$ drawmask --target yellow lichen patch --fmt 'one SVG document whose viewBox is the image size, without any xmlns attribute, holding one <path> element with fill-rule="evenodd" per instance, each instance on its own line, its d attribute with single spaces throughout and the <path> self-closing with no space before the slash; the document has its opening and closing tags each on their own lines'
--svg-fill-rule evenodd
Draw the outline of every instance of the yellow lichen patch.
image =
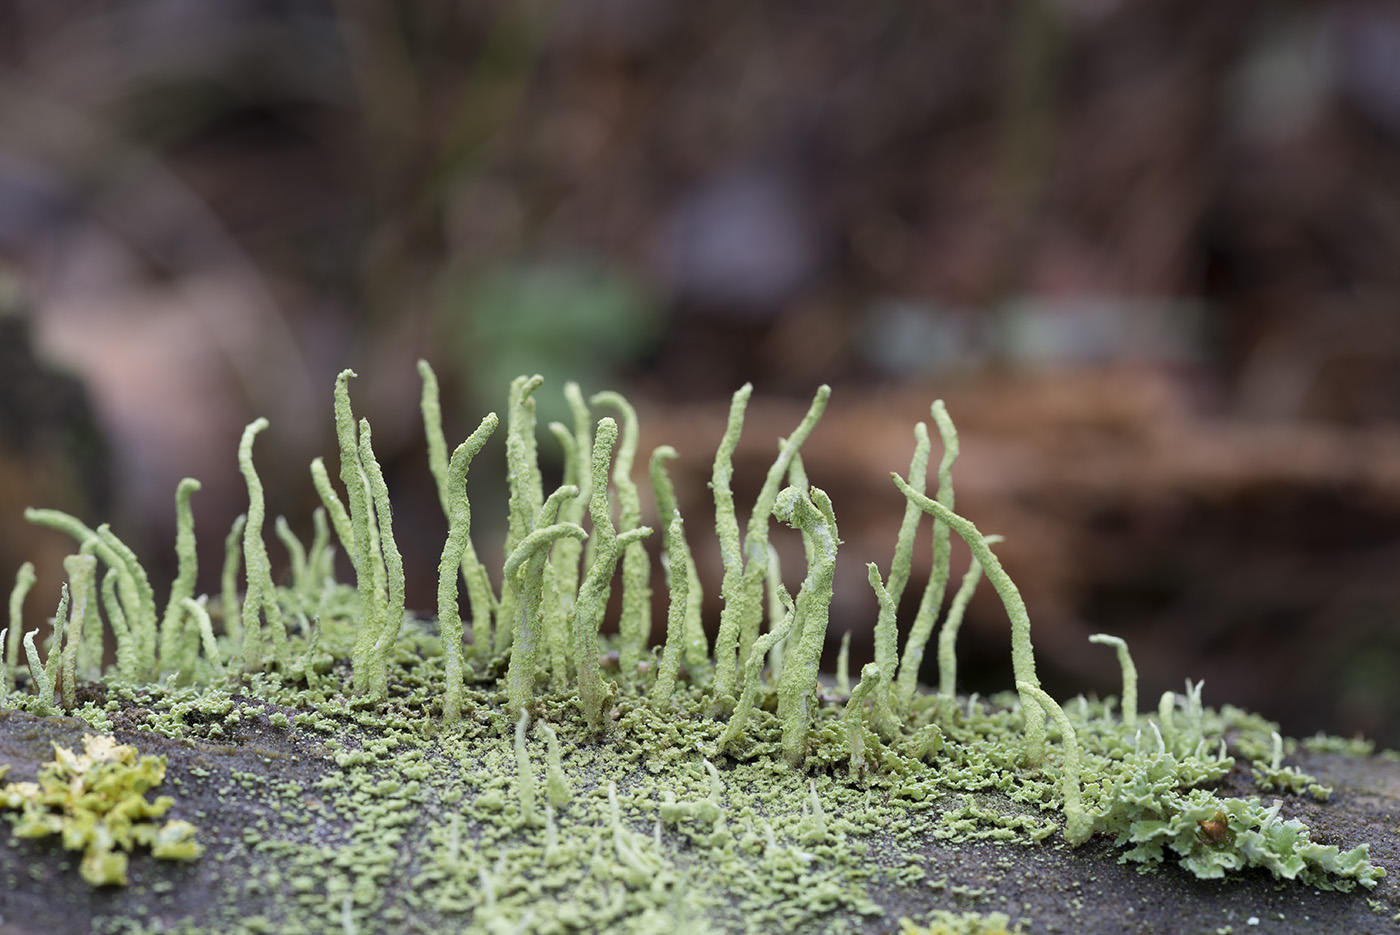
<svg viewBox="0 0 1400 935">
<path fill-rule="evenodd" d="M 55 744 L 55 758 L 40 770 L 37 782 L 9 783 L 0 790 L 0 807 L 20 811 L 12 820 L 17 838 L 36 838 L 59 834 L 65 849 L 84 852 L 79 872 L 92 885 L 127 885 L 128 854 L 138 845 L 150 847 L 153 857 L 165 859 L 195 859 L 203 850 L 194 840 L 195 827 L 187 821 L 157 822 L 175 802 L 167 795 L 148 801 L 144 794 L 164 781 L 166 763 L 164 756 L 140 756 L 134 746 L 117 744 L 113 737 L 85 735 L 82 755 Z"/>
</svg>

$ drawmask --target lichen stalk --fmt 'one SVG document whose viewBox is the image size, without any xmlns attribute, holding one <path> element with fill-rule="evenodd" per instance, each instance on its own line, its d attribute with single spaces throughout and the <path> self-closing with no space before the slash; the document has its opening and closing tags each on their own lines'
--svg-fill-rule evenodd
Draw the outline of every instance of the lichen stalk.
<svg viewBox="0 0 1400 935">
<path fill-rule="evenodd" d="M 800 448 L 819 422 L 830 396 L 830 387 L 825 384 L 819 387 L 807 412 L 793 433 L 781 442 L 779 454 L 770 468 L 754 504 L 744 538 L 745 559 L 740 606 L 738 654 L 738 665 L 744 663 L 759 632 L 761 622 L 770 526 L 777 497 L 790 468 L 796 467 L 796 478 L 800 483 L 806 476 L 800 465 L 799 454 Z M 795 625 L 800 632 L 805 623 L 800 613 Z M 806 491 L 805 484 L 798 488 Z"/>
<path fill-rule="evenodd" d="M 873 701 L 882 687 L 883 680 L 879 664 L 873 662 L 863 665 L 859 681 L 849 696 L 842 715 L 842 723 L 847 739 L 850 754 L 849 769 L 852 776 L 862 774 L 867 765 L 867 751 L 877 747 L 879 741 L 866 726 L 865 709 L 868 701 Z"/>
<path fill-rule="evenodd" d="M 772 512 L 776 518 L 812 536 L 817 546 L 816 561 L 810 566 L 796 600 L 793 626 L 801 631 L 797 645 L 790 644 L 778 686 L 778 718 L 782 726 L 782 746 L 784 755 L 790 764 L 797 765 L 805 754 L 806 737 L 816 690 L 819 662 L 824 643 L 831 599 L 838 538 L 836 522 L 829 497 L 820 488 L 813 488 L 808 496 L 795 488 L 788 488 L 777 496 Z"/>
<path fill-rule="evenodd" d="M 95 556 L 85 553 L 66 556 L 63 562 L 64 568 L 69 577 L 71 600 L 70 617 L 61 652 L 61 677 L 58 684 L 63 709 L 70 712 L 76 704 L 77 672 L 77 658 L 91 609 L 91 597 L 94 589 L 97 561 Z M 50 658 L 60 653 L 57 629 L 50 650 Z M 100 619 L 93 619 L 90 624 L 100 627 Z"/>
<path fill-rule="evenodd" d="M 879 609 L 873 635 L 875 676 L 879 680 L 874 689 L 875 722 L 879 733 L 888 739 L 898 731 L 898 723 L 895 713 L 893 674 L 898 664 L 896 617 L 896 598 L 881 579 L 878 567 L 874 562 L 867 564 L 868 581 L 876 596 Z"/>
<path fill-rule="evenodd" d="M 495 413 L 489 413 L 474 432 L 454 450 L 443 477 L 443 505 L 450 526 L 439 565 L 437 597 L 439 628 L 445 663 L 444 720 L 450 723 L 459 720 L 464 689 L 463 676 L 463 632 L 459 606 L 459 570 L 466 567 L 465 555 L 470 545 L 470 505 L 465 486 L 471 462 L 497 427 L 498 420 Z M 486 623 L 489 627 L 490 609 L 479 605 L 468 590 L 473 618 L 473 639 L 479 638 L 478 626 Z"/>
<path fill-rule="evenodd" d="M 402 559 L 393 534 L 392 513 L 388 490 L 381 468 L 372 450 L 370 425 L 362 418 L 360 425 L 360 456 L 370 487 L 378 533 L 377 537 L 385 578 L 381 624 L 371 650 L 372 666 L 371 695 L 379 699 L 387 695 L 387 673 L 390 654 L 401 630 L 405 611 L 405 580 Z"/>
<path fill-rule="evenodd" d="M 888 577 L 885 586 L 893 603 L 897 607 L 907 584 L 911 569 L 914 544 L 919 524 L 924 513 L 913 503 L 907 500 Z M 925 489 L 927 470 L 931 449 L 927 426 L 924 422 L 919 422 L 914 426 L 915 446 L 908 473 L 909 485 L 922 493 Z M 892 678 L 894 671 L 893 665 L 887 671 L 882 664 L 882 674 Z"/>
<path fill-rule="evenodd" d="M 633 676 L 649 644 L 651 624 L 650 561 L 646 550 L 639 540 L 624 548 L 621 562 L 622 600 L 618 639 L 620 671 L 628 678 Z M 635 408 L 620 394 L 610 390 L 593 395 L 590 401 L 594 406 L 609 406 L 618 410 L 622 417 L 620 439 L 613 465 L 612 480 L 619 507 L 618 526 L 623 532 L 641 526 L 641 503 L 638 488 L 631 475 L 638 445 L 639 427 Z M 668 525 L 669 516 L 661 520 Z"/>
<path fill-rule="evenodd" d="M 694 682 L 696 676 L 711 665 L 708 641 L 704 628 L 702 615 L 704 594 L 689 544 L 682 529 L 677 545 L 687 584 L 684 620 L 684 641 L 683 658 Z M 650 460 L 649 471 L 658 517 L 680 516 L 674 487 L 666 470 L 667 462 L 679 456 L 676 450 L 667 444 L 654 449 Z M 668 589 L 674 593 L 677 564 L 669 555 L 670 544 L 668 539 L 667 561 L 664 567 Z M 772 619 L 778 619 L 776 613 Z"/>
<path fill-rule="evenodd" d="M 1025 681 L 1017 680 L 1016 687 L 1023 697 L 1030 696 L 1043 709 L 1048 712 L 1060 731 L 1064 748 L 1064 755 L 1061 770 L 1061 786 L 1063 801 L 1063 810 L 1066 817 L 1065 838 L 1072 845 L 1083 843 L 1092 833 L 1092 819 L 1082 807 L 1080 780 L 1080 750 L 1075 731 L 1060 705 L 1038 686 Z"/>
<path fill-rule="evenodd" d="M 63 583 L 57 610 L 53 619 L 53 629 L 47 658 L 41 665 L 34 641 L 35 631 L 25 634 L 24 645 L 31 675 L 38 692 L 38 710 L 43 717 L 54 713 L 53 699 L 61 658 L 61 651 L 69 608 L 70 594 L 67 582 Z"/>
<path fill-rule="evenodd" d="M 266 418 L 259 418 L 245 428 L 239 448 L 238 457 L 241 472 L 248 490 L 249 507 L 243 533 L 243 550 L 247 587 L 241 613 L 244 640 L 243 649 L 245 672 L 261 671 L 284 651 L 286 639 L 286 632 L 271 575 L 271 564 L 262 535 L 265 512 L 263 488 L 252 461 L 252 448 L 255 437 L 269 426 Z M 269 637 L 264 637 L 262 627 L 265 620 Z"/>
<path fill-rule="evenodd" d="M 145 571 L 133 552 L 104 524 L 93 530 L 71 515 L 55 510 L 30 508 L 24 512 L 27 521 L 67 533 L 80 544 L 93 540 L 92 550 L 101 561 L 117 573 L 116 586 L 123 610 L 129 647 L 126 667 L 118 670 L 124 679 L 155 678 L 156 630 L 157 622 L 153 591 Z"/>
<path fill-rule="evenodd" d="M 939 695 L 950 698 L 956 694 L 957 670 L 956 641 L 968 605 L 982 576 L 982 565 L 973 557 L 950 606 L 938 636 Z M 985 536 L 983 541 L 990 545 L 1002 541 L 1002 537 L 998 535 Z"/>
<path fill-rule="evenodd" d="M 714 752 L 716 756 L 729 748 L 742 736 L 748 717 L 752 710 L 761 684 L 761 675 L 766 653 L 786 639 L 792 628 L 796 611 L 794 603 L 787 591 L 779 585 L 779 600 L 785 611 L 775 628 L 760 636 L 746 662 L 741 694 L 725 729 L 716 742 Z"/>
<path fill-rule="evenodd" d="M 241 645 L 243 641 L 240 606 L 238 599 L 237 577 L 241 564 L 241 541 L 247 514 L 240 514 L 233 522 L 229 532 L 225 539 L 225 558 L 221 571 L 221 603 L 225 633 L 235 645 Z"/>
<path fill-rule="evenodd" d="M 690 585 L 689 574 L 689 560 L 685 550 L 683 521 L 678 511 L 674 512 L 667 528 L 666 541 L 668 568 L 672 568 L 665 642 L 657 676 L 651 694 L 654 703 L 664 705 L 668 703 L 674 690 L 686 636 L 688 598 Z"/>
<path fill-rule="evenodd" d="M 506 443 L 507 465 L 507 481 L 510 492 L 508 502 L 508 526 L 504 549 L 505 556 L 510 556 L 524 539 L 539 526 L 538 515 L 544 499 L 535 438 L 536 418 L 536 404 L 532 394 L 543 384 L 543 377 L 536 375 L 531 377 L 518 377 L 512 382 L 508 402 Z M 508 579 L 502 582 L 501 596 L 496 608 L 494 647 L 497 653 L 503 653 L 511 646 L 515 621 L 518 615 L 518 597 Z"/>
<path fill-rule="evenodd" d="M 32 562 L 26 561 L 20 567 L 16 575 L 15 583 L 9 595 L 7 636 L 4 647 L 5 653 L 3 671 L 0 675 L 3 680 L 3 687 L 7 692 L 15 687 L 15 678 L 19 665 L 19 653 L 23 632 L 23 602 L 36 581 L 35 567 Z"/>
<path fill-rule="evenodd" d="M 537 791 L 533 768 L 528 755 L 526 740 L 530 720 L 528 711 L 521 709 L 516 723 L 514 737 L 514 747 L 517 771 L 517 794 L 521 809 L 522 822 L 529 827 L 537 822 Z"/>
<path fill-rule="evenodd" d="M 551 543 L 562 537 L 585 538 L 587 534 L 581 527 L 571 523 L 556 523 L 533 531 L 518 545 L 506 562 L 502 576 L 517 596 L 517 615 L 506 680 L 507 705 L 512 712 L 523 710 L 533 696 L 535 673 L 543 640 L 541 609 L 543 585 L 543 571 Z M 570 486 L 560 488 L 541 509 L 539 516 L 542 521 L 551 520 L 557 511 L 558 498 L 577 496 L 578 488 Z"/>
<path fill-rule="evenodd" d="M 196 540 L 191 500 L 193 494 L 202 488 L 200 482 L 193 478 L 184 478 L 178 484 L 176 494 L 176 539 L 177 571 L 160 626 L 159 669 L 163 672 L 168 672 L 185 664 L 183 648 L 183 616 L 182 601 L 193 596 L 198 573 Z"/>
<path fill-rule="evenodd" d="M 574 665 L 577 676 L 580 702 L 589 726 L 595 730 L 601 727 L 601 711 L 603 700 L 602 678 L 598 658 L 598 631 L 606 605 L 617 557 L 617 533 L 612 521 L 607 495 L 607 477 L 613 448 L 617 439 L 617 426 L 613 419 L 607 416 L 598 422 L 592 449 L 592 494 L 589 502 L 593 529 L 591 538 L 593 557 L 576 601 L 573 627 L 574 643 Z"/>
<path fill-rule="evenodd" d="M 715 526 L 724 573 L 721 586 L 721 596 L 724 604 L 714 648 L 715 655 L 714 694 L 719 707 L 724 707 L 726 697 L 733 695 L 737 678 L 737 650 L 739 635 L 739 621 L 743 570 L 743 552 L 731 484 L 733 473 L 733 455 L 741 435 L 746 407 L 752 392 L 752 384 L 747 383 L 732 396 L 726 428 L 715 454 L 712 471 L 711 488 L 715 505 Z"/>
<path fill-rule="evenodd" d="M 184 598 L 182 602 L 184 610 L 195 622 L 205 656 L 211 668 L 216 682 L 222 682 L 225 673 L 221 657 L 213 631 L 212 623 L 203 599 Z"/>
<path fill-rule="evenodd" d="M 1001 599 L 1011 624 L 1013 674 L 1017 682 L 1039 686 L 1030 636 L 1030 619 L 1019 591 L 982 535 L 973 523 L 954 513 L 941 503 L 913 490 L 898 474 L 892 474 L 893 481 L 903 494 L 955 532 L 963 539 Z M 1034 764 L 1044 755 L 1044 715 L 1032 695 L 1022 692 L 1021 702 L 1026 723 L 1028 756 Z"/>
<path fill-rule="evenodd" d="M 929 577 L 907 640 L 896 681 L 901 702 L 907 706 L 913 696 L 923 658 L 941 608 L 949 575 L 950 545 L 950 528 L 935 515 L 932 532 L 932 563 Z M 958 436 L 942 400 L 935 400 L 931 407 L 931 413 L 938 428 L 944 451 L 938 470 L 938 489 L 934 500 L 950 514 L 955 509 L 955 498 L 951 472 L 960 450 Z M 911 469 L 910 487 L 924 497 L 923 485 L 914 483 L 911 470 L 919 463 L 918 447 Z"/>
<path fill-rule="evenodd" d="M 1091 643 L 1111 646 L 1115 648 L 1122 676 L 1121 711 L 1123 726 L 1130 728 L 1135 726 L 1137 718 L 1137 671 L 1126 644 L 1122 638 L 1106 634 L 1093 634 L 1088 638 Z"/>
</svg>

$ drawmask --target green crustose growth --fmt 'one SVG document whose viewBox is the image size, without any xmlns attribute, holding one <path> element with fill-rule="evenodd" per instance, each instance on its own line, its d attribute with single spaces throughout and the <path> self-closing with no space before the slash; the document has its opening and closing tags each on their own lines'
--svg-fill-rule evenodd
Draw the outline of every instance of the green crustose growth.
<svg viewBox="0 0 1400 935">
<path fill-rule="evenodd" d="M 1138 714 L 1132 662 L 1121 639 L 1094 636 L 1117 649 L 1124 678 L 1120 719 L 1102 702 L 1057 703 L 1037 682 L 1028 609 L 982 533 L 953 510 L 952 474 L 958 439 L 942 403 L 931 408 L 944 448 L 935 496 L 924 493 L 932 453 L 927 429 L 918 427 L 907 479 L 895 477 L 905 510 L 888 575 L 866 564 L 874 601 L 874 659 L 835 691 L 820 678 L 840 545 L 832 500 L 809 480 L 798 450 L 817 425 L 829 393 L 822 388 L 770 467 L 743 527 L 730 488 L 750 387 L 735 393 L 711 474 L 724 603 L 711 652 L 701 616 L 703 588 L 691 550 L 699 532 L 683 519 L 665 467 L 678 454 L 661 445 L 646 466 L 661 533 L 650 541 L 634 470 L 638 431 L 634 409 L 615 392 L 591 397 L 620 416 L 595 419 L 577 386 L 565 387 L 573 424 L 548 427 L 565 465 L 560 485 L 546 498 L 535 433 L 536 376 L 513 381 L 504 415 L 510 515 L 500 565 L 488 572 L 471 531 L 470 468 L 498 434 L 494 413 L 449 449 L 431 367 L 419 364 L 428 465 L 447 523 L 437 573 L 437 619 L 407 616 L 390 499 L 366 422 L 352 414 L 346 370 L 336 379 L 333 404 L 342 493 L 319 458 L 310 471 L 323 505 L 309 549 L 279 519 L 274 532 L 292 561 L 289 585 L 271 578 L 262 487 L 253 463 L 253 442 L 266 420 L 249 425 L 237 450 L 250 504 L 228 537 L 219 599 L 194 596 L 194 480 L 176 492 L 178 575 L 161 616 L 141 562 L 111 531 L 53 511 L 30 510 L 30 520 L 65 531 L 77 543 L 47 649 L 19 623 L 33 568 L 21 567 L 11 597 L 0 705 L 46 716 L 62 707 L 101 729 L 121 707 L 145 729 L 218 745 L 253 722 L 286 733 L 328 765 L 312 788 L 246 773 L 236 783 L 265 800 L 286 802 L 276 819 L 205 846 L 253 876 L 250 886 L 211 896 L 212 918 L 227 931 L 382 932 L 418 919 L 428 930 L 669 932 L 691 928 L 796 933 L 878 912 L 872 880 L 907 881 L 926 872 L 904 864 L 920 840 L 940 839 L 1035 843 L 1058 831 L 1073 845 L 1097 834 L 1114 840 L 1126 862 L 1174 861 L 1203 878 L 1254 866 L 1320 888 L 1373 887 L 1382 875 L 1363 844 L 1347 850 L 1312 842 L 1300 823 L 1252 799 L 1223 797 L 1214 788 L 1244 756 L 1260 790 L 1325 799 L 1324 786 L 1285 763 L 1274 725 L 1238 711 L 1205 708 L 1199 682 L 1164 697 L 1154 716 Z M 956 633 L 973 590 L 984 574 L 1008 611 L 1015 693 L 956 701 Z M 912 547 L 925 514 L 932 516 L 933 571 L 901 647 L 897 606 L 912 574 Z M 800 531 L 807 568 L 785 581 L 769 536 L 774 520 Z M 668 594 L 665 635 L 653 646 L 647 597 L 655 557 L 661 556 Z M 945 609 L 952 532 L 967 545 L 974 561 Z M 919 668 L 937 630 L 938 695 L 919 688 Z M 349 555 L 355 581 L 335 580 L 332 539 Z M 243 918 L 252 891 L 270 907 L 263 922 Z M 104 703 L 83 700 L 82 681 L 101 679 Z M 620 567 L 621 617 L 605 620 Z M 115 639 L 115 664 L 104 663 L 105 635 Z"/>
</svg>

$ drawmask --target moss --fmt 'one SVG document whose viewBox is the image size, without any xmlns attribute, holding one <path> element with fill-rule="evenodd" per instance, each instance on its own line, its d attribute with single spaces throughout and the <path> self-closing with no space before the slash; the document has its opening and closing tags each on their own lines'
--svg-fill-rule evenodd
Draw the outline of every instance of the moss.
<svg viewBox="0 0 1400 935">
<path fill-rule="evenodd" d="M 818 677 L 839 542 L 833 504 L 806 476 L 798 449 L 822 416 L 824 389 L 775 458 L 742 538 L 728 481 L 750 390 L 737 392 L 712 474 L 725 603 L 713 656 L 698 622 L 699 586 L 660 448 L 649 471 L 662 514 L 670 600 L 659 666 L 649 641 L 644 578 L 651 558 L 630 473 L 636 445 L 635 412 L 615 393 L 592 398 L 622 415 L 594 420 L 577 387 L 566 390 L 575 425 L 550 427 L 566 458 L 564 483 L 546 498 L 537 461 L 533 397 L 539 378 L 517 379 L 509 396 L 505 437 L 511 519 L 504 572 L 493 585 L 470 540 L 467 470 L 497 425 L 492 415 L 448 458 L 431 370 L 422 364 L 429 461 L 450 526 L 438 570 L 438 620 L 406 617 L 388 497 L 365 423 L 350 412 L 347 370 L 336 382 L 335 407 L 344 501 L 319 459 L 311 469 L 325 509 L 310 549 L 279 532 L 294 564 L 290 587 L 275 587 L 266 573 L 261 493 L 250 455 L 255 422 L 240 449 L 251 508 L 229 539 L 226 593 L 242 555 L 248 586 L 213 603 L 193 599 L 183 574 L 160 622 L 141 567 L 110 533 L 46 511 L 33 518 L 72 532 L 82 554 L 106 564 L 101 617 L 90 599 L 41 663 L 30 633 L 31 674 L 7 663 L 7 706 L 46 715 L 52 708 L 59 659 L 83 660 L 82 643 L 104 627 L 117 637 L 118 665 L 66 700 L 89 725 L 178 739 L 191 761 L 178 777 L 180 791 L 209 816 L 199 911 L 149 921 L 105 916 L 93 931 L 667 931 L 799 932 L 869 928 L 898 887 L 918 886 L 952 900 L 984 898 L 985 891 L 943 878 L 940 890 L 916 856 L 932 841 L 1042 848 L 1056 836 L 1119 846 L 1121 861 L 1174 863 L 1203 878 L 1254 867 L 1319 888 L 1374 887 L 1381 874 L 1364 847 L 1315 844 L 1299 820 L 1220 789 L 1238 758 L 1256 764 L 1260 784 L 1297 794 L 1269 721 L 1232 709 L 1205 708 L 1199 683 L 1164 698 L 1154 717 L 1113 717 L 1112 702 L 1051 699 L 1036 682 L 1028 611 L 979 530 L 951 511 L 956 436 L 940 403 L 931 410 L 945 444 L 936 499 L 922 493 L 929 457 L 927 431 L 917 431 L 903 523 L 888 580 L 866 567 L 880 607 L 877 654 L 852 691 L 835 691 Z M 1019 690 L 984 699 L 956 699 L 953 635 L 979 572 L 970 572 L 943 617 L 940 694 L 921 692 L 914 680 L 946 591 L 946 567 L 921 603 L 915 635 L 899 648 L 894 616 L 920 515 L 930 513 L 940 569 L 956 531 L 1008 608 Z M 767 533 L 774 519 L 802 532 L 809 566 L 795 597 L 781 587 Z M 924 918 L 930 931 L 1005 931 L 1011 916 L 961 912 Z M 618 637 L 599 635 L 618 566 L 623 582 Z M 331 530 L 354 562 L 353 584 L 332 577 Z M 187 483 L 178 498 L 183 556 L 194 536 Z M 72 564 L 74 599 L 96 591 L 86 562 Z M 471 625 L 457 607 L 464 587 Z"/>
</svg>

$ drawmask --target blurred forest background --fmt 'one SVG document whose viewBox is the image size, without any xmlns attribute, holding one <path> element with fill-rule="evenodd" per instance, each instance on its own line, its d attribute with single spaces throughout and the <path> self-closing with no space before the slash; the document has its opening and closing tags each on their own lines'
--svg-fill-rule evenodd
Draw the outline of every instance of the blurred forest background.
<svg viewBox="0 0 1400 935">
<path fill-rule="evenodd" d="M 33 557 L 42 576 L 26 610 L 31 627 L 53 610 L 70 541 L 22 522 L 26 505 L 61 507 L 94 524 L 105 518 L 143 558 L 162 592 L 173 572 L 173 493 L 180 477 L 197 476 L 202 590 L 215 591 L 224 534 L 247 500 L 234 460 L 240 429 L 259 414 L 272 420 L 255 448 L 270 507 L 306 536 L 315 499 L 306 462 L 334 450 L 329 401 L 334 374 L 347 365 L 389 475 L 413 607 L 430 612 L 443 524 L 425 462 L 413 361 L 427 356 L 443 379 L 449 438 L 463 438 L 521 371 L 543 373 L 542 418 L 559 418 L 563 380 L 628 392 L 642 412 L 643 448 L 673 443 L 683 508 L 712 593 L 719 582 L 706 483 L 731 393 L 746 380 L 757 386 L 735 482 L 740 504 L 751 503 L 779 435 L 791 431 L 819 382 L 836 388 L 828 415 L 803 452 L 813 482 L 832 493 L 845 543 L 827 648 L 852 631 L 854 663 L 867 656 L 875 609 L 863 563 L 888 564 L 903 504 L 887 473 L 908 470 L 913 424 L 942 395 L 962 432 L 958 507 L 984 530 L 1008 536 L 1000 551 L 1030 605 L 1042 675 L 1053 694 L 1118 692 L 1116 662 L 1085 637 L 1104 630 L 1129 640 L 1148 697 L 1204 677 L 1206 702 L 1258 708 L 1294 732 L 1358 732 L 1400 747 L 1400 6 L 1363 0 L 1035 0 L 394 2 L 370 0 L 3 0 L 0 4 L 0 582 Z M 965 692 L 1010 687 L 1008 625 L 985 586 L 960 640 Z M 487 496 L 504 456 L 498 439 L 473 469 L 474 526 L 483 556 L 496 556 L 502 509 Z M 926 533 L 902 618 L 907 623 L 928 565 Z M 787 577 L 801 580 L 800 546 L 785 538 Z"/>
</svg>

